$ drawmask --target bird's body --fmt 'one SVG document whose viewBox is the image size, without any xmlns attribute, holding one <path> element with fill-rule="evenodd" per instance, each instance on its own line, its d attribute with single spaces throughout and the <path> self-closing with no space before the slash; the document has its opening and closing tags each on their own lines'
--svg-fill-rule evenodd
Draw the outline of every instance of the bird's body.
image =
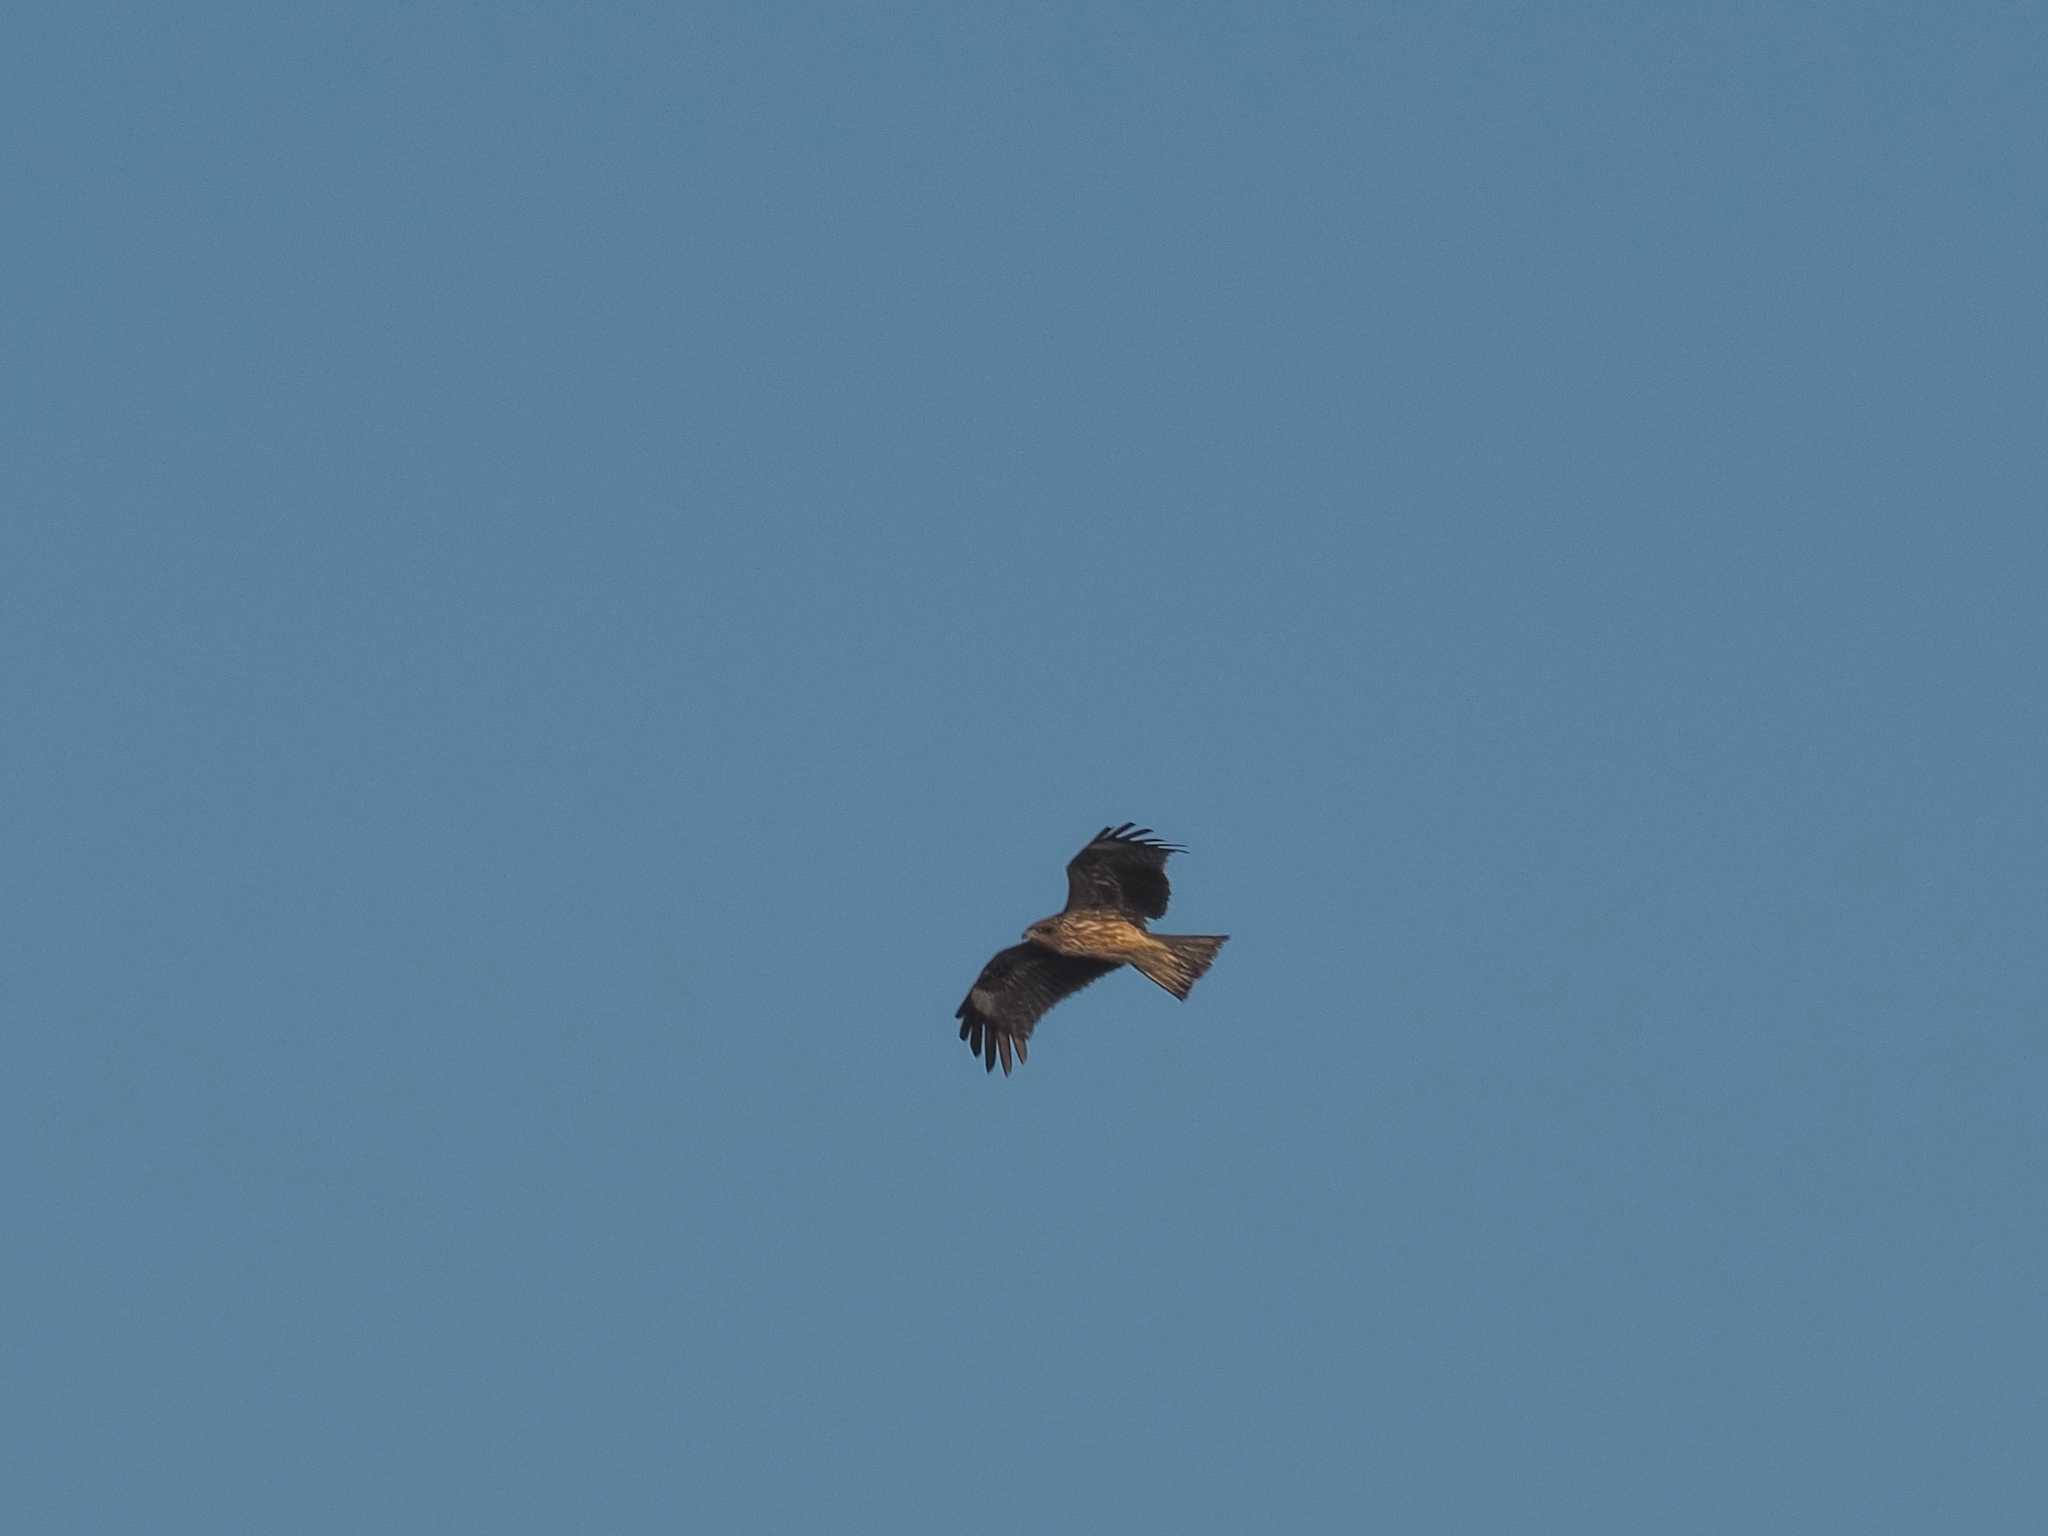
<svg viewBox="0 0 2048 1536">
<path fill-rule="evenodd" d="M 1027 1055 L 1027 1042 L 1038 1019 L 1061 999 L 1127 963 L 1183 1001 L 1196 981 L 1206 972 L 1227 936 L 1151 934 L 1146 919 L 1163 915 L 1171 897 L 1164 862 L 1178 847 L 1153 839 L 1149 829 L 1126 824 L 1104 829 L 1068 864 L 1069 901 L 1061 912 L 1030 925 L 1022 943 L 997 953 L 987 964 L 955 1014 L 961 1021 L 960 1036 L 991 1072 L 1000 1056 L 1006 1074 Z"/>
<path fill-rule="evenodd" d="M 1158 945 L 1140 923 L 1110 909 L 1084 909 L 1073 912 L 1064 912 L 1040 921 L 1025 931 L 1027 939 L 1059 953 L 1089 958 L 1127 961 Z"/>
</svg>

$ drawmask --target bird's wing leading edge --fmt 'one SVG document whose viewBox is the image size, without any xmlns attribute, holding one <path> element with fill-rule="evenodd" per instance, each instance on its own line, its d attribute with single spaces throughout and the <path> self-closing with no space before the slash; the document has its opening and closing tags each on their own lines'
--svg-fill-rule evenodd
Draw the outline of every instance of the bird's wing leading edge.
<svg viewBox="0 0 2048 1536">
<path fill-rule="evenodd" d="M 1153 837 L 1150 828 L 1137 828 L 1129 823 L 1103 830 L 1067 864 L 1069 895 L 1066 909 L 1111 908 L 1136 919 L 1158 918 L 1166 912 L 1171 894 L 1165 867 L 1170 854 L 1186 850 Z"/>
<path fill-rule="evenodd" d="M 985 1070 L 992 1071 L 999 1057 L 1008 1076 L 1014 1061 L 1026 1059 L 1028 1039 L 1037 1021 L 1058 1002 L 1118 967 L 1120 963 L 1063 955 L 1028 941 L 1001 951 L 989 960 L 955 1014 L 961 1020 L 960 1037 L 985 1063 Z"/>
</svg>

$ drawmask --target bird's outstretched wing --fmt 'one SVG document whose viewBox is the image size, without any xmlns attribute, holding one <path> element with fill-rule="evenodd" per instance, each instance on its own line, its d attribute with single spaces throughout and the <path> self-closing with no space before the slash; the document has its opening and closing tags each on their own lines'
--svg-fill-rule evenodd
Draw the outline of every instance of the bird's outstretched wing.
<svg viewBox="0 0 2048 1536">
<path fill-rule="evenodd" d="M 992 1072 L 999 1054 L 1006 1076 L 1012 1071 L 1013 1060 L 1027 1059 L 1027 1041 L 1037 1021 L 1060 1000 L 1118 967 L 1120 963 L 1063 955 L 1028 941 L 1000 951 L 987 963 L 955 1014 L 961 1020 L 960 1037 Z"/>
<path fill-rule="evenodd" d="M 1105 828 L 1067 864 L 1069 895 L 1065 910 L 1109 907 L 1135 920 L 1160 917 L 1167 911 L 1171 888 L 1164 869 L 1170 854 L 1186 850 L 1153 837 L 1150 828 L 1136 828 L 1129 822 L 1115 828 Z"/>
</svg>

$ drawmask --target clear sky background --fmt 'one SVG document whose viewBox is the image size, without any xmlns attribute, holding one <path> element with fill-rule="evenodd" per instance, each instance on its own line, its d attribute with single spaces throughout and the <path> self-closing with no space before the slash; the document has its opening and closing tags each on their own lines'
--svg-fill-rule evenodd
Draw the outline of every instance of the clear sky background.
<svg viewBox="0 0 2048 1536">
<path fill-rule="evenodd" d="M 0 537 L 5 1503 L 20 1532 L 751 1530 L 2028 1531 L 2048 1515 L 2048 985 L 2042 761 L 2048 745 L 2048 15 L 2014 4 L 822 6 L 746 5 L 46 5 L 6 22 Z M 1058 1008 L 1015 1078 L 986 1077 L 951 1014 L 983 959 L 1063 901 L 1062 863 L 1098 825 L 1131 817 L 1189 845 L 1166 928 L 1235 936 L 1186 1005 L 1126 972 Z"/>
</svg>

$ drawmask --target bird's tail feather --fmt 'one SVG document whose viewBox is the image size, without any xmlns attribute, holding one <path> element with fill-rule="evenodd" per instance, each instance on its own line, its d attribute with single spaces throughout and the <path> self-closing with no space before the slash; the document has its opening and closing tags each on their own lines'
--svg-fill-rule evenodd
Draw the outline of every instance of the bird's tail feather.
<svg viewBox="0 0 2048 1536">
<path fill-rule="evenodd" d="M 1131 963 L 1147 977 L 1184 1001 L 1196 981 L 1206 973 L 1228 936 L 1178 935 L 1155 935 L 1150 936 L 1154 942 L 1142 954 L 1131 956 Z"/>
</svg>

